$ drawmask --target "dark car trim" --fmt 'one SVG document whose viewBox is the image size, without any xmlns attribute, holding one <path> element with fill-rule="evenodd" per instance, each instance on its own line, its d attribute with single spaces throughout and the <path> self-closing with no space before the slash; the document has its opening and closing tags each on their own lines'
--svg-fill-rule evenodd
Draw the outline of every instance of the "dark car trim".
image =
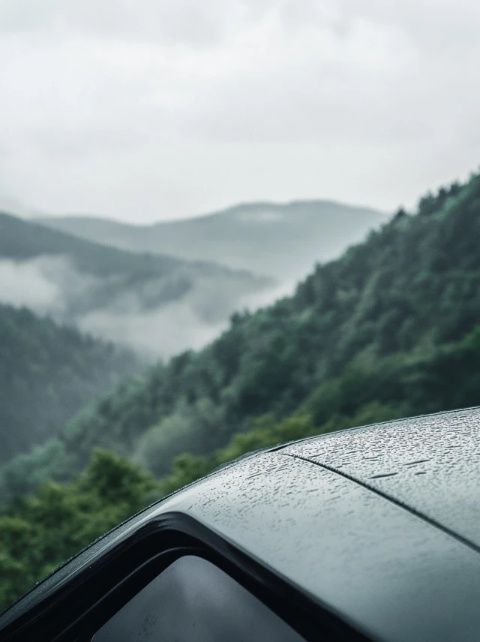
<svg viewBox="0 0 480 642">
<path fill-rule="evenodd" d="M 360 641 L 368 639 L 303 590 L 255 560 L 194 519 L 181 513 L 172 512 L 163 514 L 131 533 L 127 537 L 87 564 L 79 567 L 71 574 L 45 593 L 39 592 L 35 603 L 24 613 L 0 631 L 2 640 L 14 642 L 68 642 L 89 640 L 95 631 L 144 586 L 177 557 L 187 554 L 194 554 L 208 559 L 234 578 L 275 612 L 307 640 L 327 639 L 333 641 Z"/>
</svg>

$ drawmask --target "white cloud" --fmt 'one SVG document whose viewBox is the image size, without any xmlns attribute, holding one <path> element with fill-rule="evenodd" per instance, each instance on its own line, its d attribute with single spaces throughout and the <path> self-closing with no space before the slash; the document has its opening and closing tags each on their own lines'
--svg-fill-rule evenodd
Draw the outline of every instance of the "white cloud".
<svg viewBox="0 0 480 642">
<path fill-rule="evenodd" d="M 229 317 L 235 309 L 252 308 L 272 302 L 277 296 L 286 293 L 286 287 L 281 289 L 274 285 L 251 295 L 243 279 L 216 274 L 209 276 L 200 273 L 197 278 L 192 278 L 191 288 L 175 301 L 167 303 L 158 295 L 162 288 L 161 278 L 146 280 L 132 288 L 121 282 L 121 277 L 113 276 L 105 280 L 80 271 L 67 257 L 46 255 L 23 261 L 0 259 L 0 303 L 30 307 L 34 312 L 52 317 L 59 322 L 65 322 L 106 341 L 112 341 L 131 349 L 147 359 L 167 358 L 184 350 L 200 348 L 212 340 L 227 327 Z"/>
<path fill-rule="evenodd" d="M 473 0 L 322 0 L 207 0 L 201 3 L 190 0 L 105 0 L 100 4 L 91 0 L 3 0 L 0 6 L 0 120 L 0 175 L 10 194 L 41 209 L 59 211 L 92 211 L 130 219 L 145 220 L 198 212 L 240 200 L 329 197 L 393 208 L 401 201 L 411 201 L 423 190 L 477 168 L 480 137 L 477 124 L 480 101 L 479 42 L 480 5 Z"/>
<path fill-rule="evenodd" d="M 140 355 L 148 360 L 158 356 L 166 358 L 185 350 L 200 348 L 213 339 L 227 326 L 227 322 L 212 324 L 202 321 L 188 303 L 174 303 L 162 309 L 156 309 L 149 311 L 128 310 L 120 315 L 111 310 L 98 310 L 87 314 L 80 319 L 78 325 L 82 330 L 104 339 L 114 341 L 136 351 Z"/>
<path fill-rule="evenodd" d="M 36 259 L 24 262 L 17 262 L 5 259 L 0 261 L 0 302 L 16 306 L 28 306 L 41 313 L 51 312 L 55 310 L 59 301 L 61 293 L 59 287 L 46 273 L 44 259 Z"/>
</svg>

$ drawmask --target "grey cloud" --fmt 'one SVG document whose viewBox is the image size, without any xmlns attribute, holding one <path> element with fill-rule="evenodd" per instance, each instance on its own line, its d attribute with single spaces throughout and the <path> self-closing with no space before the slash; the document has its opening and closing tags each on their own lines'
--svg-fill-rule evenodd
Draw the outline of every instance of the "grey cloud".
<svg viewBox="0 0 480 642">
<path fill-rule="evenodd" d="M 465 174 L 478 160 L 476 133 L 480 100 L 479 55 L 480 8 L 474 0 L 407 0 L 401 3 L 385 0 L 210 0 L 200 3 L 177 0 L 143 0 L 139 2 L 78 0 L 5 0 L 0 6 L 0 24 L 5 33 L 0 42 L 0 117 L 4 125 L 0 137 L 0 172 L 12 195 L 47 211 L 89 211 L 142 220 L 198 213 L 238 200 L 321 196 L 394 208 L 399 198 L 409 200 L 433 184 Z M 378 175 L 364 177 L 368 167 Z"/>
<path fill-rule="evenodd" d="M 237 0 L 228 4 L 221 0 L 211 0 L 207 3 L 198 3 L 187 0 L 144 0 L 140 3 L 133 3 L 126 0 L 103 0 L 100 4 L 92 0 L 44 0 L 40 5 L 33 0 L 4 0 L 0 9 L 2 17 L 0 24 L 0 30 L 8 33 L 49 32 L 55 35 L 70 34 L 81 34 L 85 36 L 102 37 L 139 42 L 160 42 L 168 44 L 177 43 L 194 46 L 202 46 L 219 42 L 245 13 L 241 2 Z"/>
<path fill-rule="evenodd" d="M 166 358 L 188 349 L 200 348 L 213 339 L 228 324 L 225 320 L 221 323 L 211 324 L 201 320 L 188 303 L 174 303 L 160 310 L 143 311 L 127 310 L 120 315 L 112 310 L 99 310 L 90 312 L 81 318 L 78 324 L 81 329 L 92 334 L 108 340 L 112 340 L 130 348 L 146 359 L 151 360 L 153 356 Z"/>
<path fill-rule="evenodd" d="M 41 314 L 47 314 L 59 320 L 72 320 L 73 309 L 89 298 L 91 292 L 100 285 L 100 281 L 94 277 L 79 273 L 67 257 L 45 255 L 36 258 L 23 261 L 0 259 L 0 301 L 6 303 L 17 306 L 26 306 Z"/>
</svg>

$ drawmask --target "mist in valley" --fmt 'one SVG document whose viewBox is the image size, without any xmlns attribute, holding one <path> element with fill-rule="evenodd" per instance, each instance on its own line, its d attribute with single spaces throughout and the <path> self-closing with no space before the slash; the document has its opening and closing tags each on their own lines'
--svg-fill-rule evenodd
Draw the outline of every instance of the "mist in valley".
<svg viewBox="0 0 480 642">
<path fill-rule="evenodd" d="M 165 359 L 184 350 L 201 348 L 228 327 L 229 318 L 235 310 L 253 309 L 271 302 L 281 293 L 289 291 L 292 285 L 279 286 L 271 280 L 259 281 L 258 291 L 253 292 L 246 286 L 243 276 L 234 273 L 187 276 L 183 279 L 177 274 L 172 279 L 149 276 L 130 284 L 125 276 L 115 275 L 103 278 L 81 272 L 68 257 L 47 255 L 24 261 L 0 259 L 0 303 L 29 308 L 37 314 L 50 317 L 59 323 L 72 325 L 84 332 L 131 350 L 146 361 Z"/>
</svg>

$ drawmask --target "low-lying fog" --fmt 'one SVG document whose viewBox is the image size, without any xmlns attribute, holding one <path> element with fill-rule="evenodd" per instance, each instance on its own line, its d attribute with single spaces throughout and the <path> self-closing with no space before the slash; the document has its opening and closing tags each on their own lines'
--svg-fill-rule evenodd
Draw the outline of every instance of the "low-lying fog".
<svg viewBox="0 0 480 642">
<path fill-rule="evenodd" d="M 186 349 L 202 347 L 227 327 L 230 315 L 236 310 L 254 309 L 290 292 L 293 288 L 293 283 L 279 285 L 262 281 L 254 291 L 246 286 L 241 274 L 199 274 L 192 278 L 191 273 L 183 279 L 176 275 L 174 279 L 153 277 L 149 275 L 142 281 L 137 280 L 133 285 L 120 276 L 104 278 L 81 273 L 70 259 L 60 256 L 43 256 L 25 261 L 0 260 L 0 301 L 16 306 L 26 306 L 41 315 L 47 315 L 59 322 L 71 324 L 97 337 L 117 343 L 133 350 L 145 359 L 166 358 Z"/>
</svg>

